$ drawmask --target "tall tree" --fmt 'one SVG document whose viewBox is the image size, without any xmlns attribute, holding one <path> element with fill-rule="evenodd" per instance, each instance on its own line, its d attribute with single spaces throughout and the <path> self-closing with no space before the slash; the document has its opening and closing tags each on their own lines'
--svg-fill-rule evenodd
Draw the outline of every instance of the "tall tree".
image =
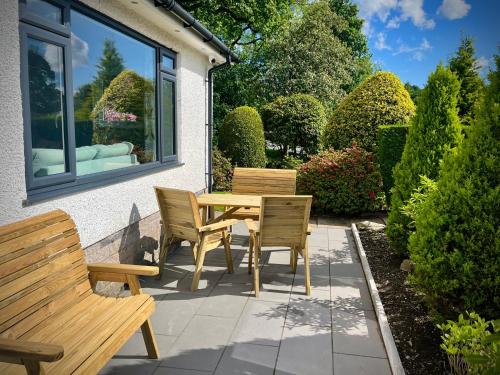
<svg viewBox="0 0 500 375">
<path fill-rule="evenodd" d="M 302 18 L 295 20 L 283 34 L 277 35 L 263 48 L 258 89 L 262 90 L 262 96 L 268 100 L 281 96 L 285 96 L 295 93 L 304 93 L 312 95 L 321 101 L 330 112 L 348 92 L 354 81 L 357 66 L 357 62 L 350 48 L 338 37 L 347 27 L 347 22 L 340 16 L 333 12 L 325 1 L 312 3 L 305 7 Z"/>
<path fill-rule="evenodd" d="M 387 235 L 394 249 L 400 253 L 405 254 L 407 250 L 407 244 L 410 231 L 410 219 L 402 213 L 401 208 L 406 204 L 414 190 L 420 186 L 421 174 L 433 180 L 438 177 L 441 160 L 448 151 L 459 143 L 461 134 L 461 128 L 457 108 L 457 97 L 460 85 L 456 77 L 449 69 L 439 65 L 435 72 L 431 73 L 426 86 L 423 90 L 417 106 L 416 114 L 411 124 L 401 160 L 393 170 L 394 184 L 391 197 L 391 210 L 388 218 Z"/>
<path fill-rule="evenodd" d="M 105 39 L 103 47 L 102 55 L 97 66 L 97 74 L 95 78 L 94 84 L 98 86 L 102 90 L 101 93 L 107 88 L 113 79 L 125 69 L 125 67 L 123 63 L 123 59 L 115 45 L 114 41 L 109 39 Z"/>
<path fill-rule="evenodd" d="M 207 26 L 217 35 L 232 47 L 255 44 L 273 33 L 293 16 L 294 6 L 302 1 L 286 0 L 183 0 L 179 1 L 186 10 L 190 12 Z"/>
<path fill-rule="evenodd" d="M 483 86 L 483 82 L 478 71 L 478 62 L 475 56 L 475 51 L 473 39 L 469 37 L 463 37 L 460 46 L 455 55 L 450 59 L 449 66 L 452 72 L 456 74 L 460 82 L 460 89 L 458 99 L 458 103 L 459 115 L 464 125 L 470 125 L 474 115 L 474 108 L 480 96 Z"/>
</svg>

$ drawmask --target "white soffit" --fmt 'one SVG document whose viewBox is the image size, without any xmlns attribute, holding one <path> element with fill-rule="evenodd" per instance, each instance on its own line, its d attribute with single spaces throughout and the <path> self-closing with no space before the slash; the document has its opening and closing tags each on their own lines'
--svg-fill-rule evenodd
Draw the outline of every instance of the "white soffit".
<svg viewBox="0 0 500 375">
<path fill-rule="evenodd" d="M 225 57 L 209 43 L 203 41 L 203 37 L 190 28 L 184 27 L 181 19 L 170 13 L 166 10 L 160 7 L 156 7 L 153 0 L 122 0 L 124 6 L 135 13 L 139 14 L 156 26 L 160 28 L 170 35 L 173 40 L 178 40 L 190 46 L 206 56 L 215 58 L 218 65 L 226 61 Z"/>
</svg>

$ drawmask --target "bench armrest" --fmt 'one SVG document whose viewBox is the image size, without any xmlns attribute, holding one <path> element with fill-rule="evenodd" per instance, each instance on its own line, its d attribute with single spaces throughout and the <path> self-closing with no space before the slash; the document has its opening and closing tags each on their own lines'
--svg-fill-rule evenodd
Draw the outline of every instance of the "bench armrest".
<svg viewBox="0 0 500 375">
<path fill-rule="evenodd" d="M 62 346 L 58 345 L 24 341 L 6 338 L 0 338 L 0 361 L 9 363 L 24 364 L 26 360 L 31 361 L 56 362 L 64 356 L 64 350 Z"/>
<path fill-rule="evenodd" d="M 256 225 L 255 221 L 251 219 L 245 219 L 245 224 L 246 224 L 250 234 L 255 234 L 259 232 L 259 230 Z"/>
<path fill-rule="evenodd" d="M 89 272 L 112 273 L 124 275 L 133 275 L 150 276 L 154 276 L 158 275 L 159 271 L 158 267 L 152 266 L 146 266 L 126 264 L 104 263 L 93 263 L 87 265 L 87 267 Z"/>
<path fill-rule="evenodd" d="M 216 230 L 227 228 L 232 225 L 234 225 L 239 221 L 236 219 L 228 219 L 230 220 L 225 220 L 206 225 L 199 228 L 198 227 L 199 232 L 213 231 Z"/>
</svg>

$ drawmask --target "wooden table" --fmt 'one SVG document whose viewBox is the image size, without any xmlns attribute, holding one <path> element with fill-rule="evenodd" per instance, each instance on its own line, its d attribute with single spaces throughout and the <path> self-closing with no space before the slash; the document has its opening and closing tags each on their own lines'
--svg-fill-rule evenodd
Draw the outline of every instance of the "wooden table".
<svg viewBox="0 0 500 375">
<path fill-rule="evenodd" d="M 241 208 L 260 208 L 261 202 L 261 196 L 255 195 L 225 194 L 202 194 L 197 197 L 198 204 L 203 210 L 203 220 L 208 224 L 223 220 L 232 213 Z M 207 211 L 208 207 L 213 207 L 216 206 L 220 206 L 229 207 L 229 209 L 216 218 L 207 221 Z"/>
</svg>

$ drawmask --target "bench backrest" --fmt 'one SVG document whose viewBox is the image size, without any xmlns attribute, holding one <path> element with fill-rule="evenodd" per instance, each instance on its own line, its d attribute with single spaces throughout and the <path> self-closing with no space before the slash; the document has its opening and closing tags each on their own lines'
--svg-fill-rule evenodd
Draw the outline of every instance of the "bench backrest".
<svg viewBox="0 0 500 375">
<path fill-rule="evenodd" d="M 307 232 L 309 221 L 312 196 L 263 196 L 262 199 L 259 223 L 260 221 L 260 242 L 261 246 L 297 246 L 303 248 L 307 237 Z"/>
<path fill-rule="evenodd" d="M 198 228 L 202 226 L 198 203 L 195 194 L 189 191 L 174 189 L 159 187 L 155 187 L 155 190 L 160 212 L 161 218 L 165 227 L 169 234 L 181 239 L 196 242 L 200 239 Z"/>
<path fill-rule="evenodd" d="M 296 176 L 297 172 L 295 170 L 277 169 L 247 168 L 242 168 L 236 167 L 234 170 L 232 184 L 232 193 L 236 194 L 255 195 L 294 195 L 296 191 Z"/>
<path fill-rule="evenodd" d="M 45 319 L 93 292 L 88 279 L 88 274 L 84 256 L 75 224 L 68 214 L 59 209 L 45 214 L 0 227 L 0 336 L 14 338 L 18 338 Z"/>
</svg>

